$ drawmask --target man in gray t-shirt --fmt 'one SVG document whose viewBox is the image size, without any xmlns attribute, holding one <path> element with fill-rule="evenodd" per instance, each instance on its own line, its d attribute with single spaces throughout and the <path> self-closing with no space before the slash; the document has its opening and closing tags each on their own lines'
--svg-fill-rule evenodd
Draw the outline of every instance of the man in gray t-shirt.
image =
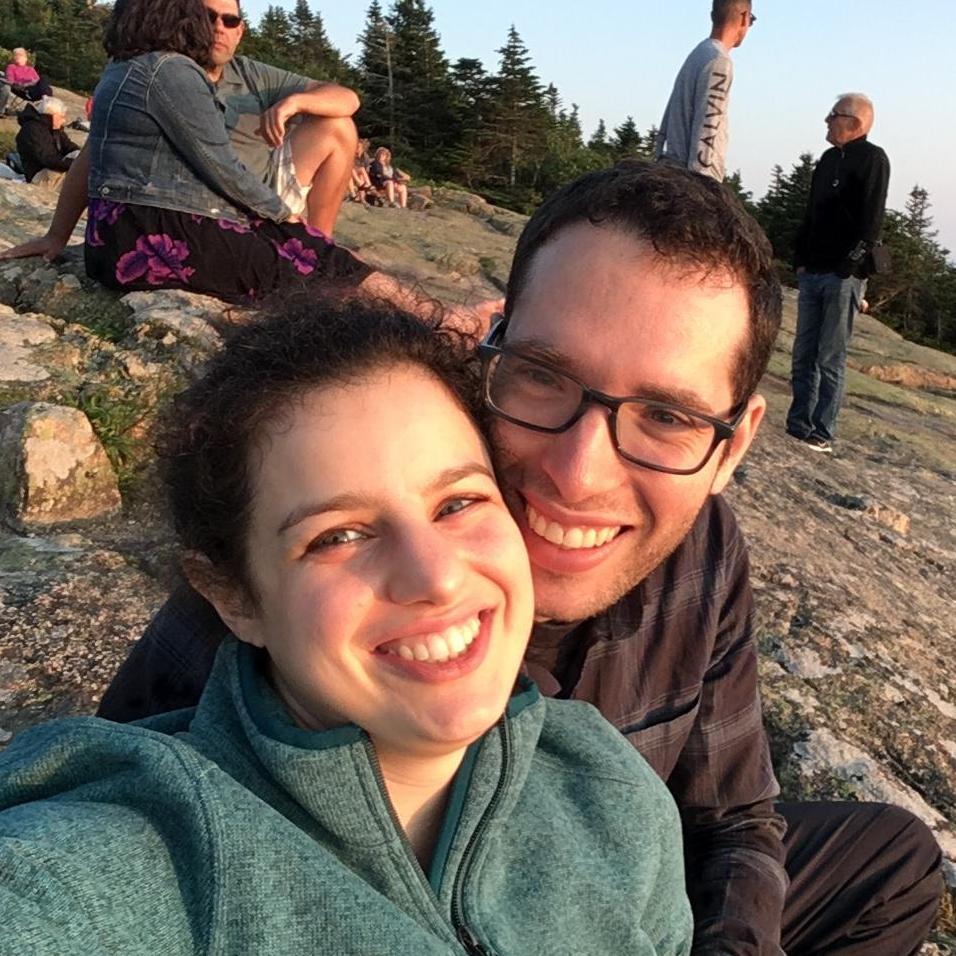
<svg viewBox="0 0 956 956">
<path fill-rule="evenodd" d="M 211 66 L 206 71 L 221 105 L 232 145 L 245 166 L 262 177 L 282 198 L 292 212 L 331 238 L 337 214 L 346 193 L 354 163 L 357 133 L 352 117 L 360 105 L 355 92 L 333 83 L 323 83 L 235 54 L 245 28 L 237 0 L 204 0 L 214 31 Z M 39 255 L 52 261 L 63 251 L 88 203 L 89 152 L 85 144 L 65 177 L 48 234 L 0 252 L 0 260 Z"/>
<path fill-rule="evenodd" d="M 720 181 L 724 178 L 729 125 L 728 121 L 729 99 L 733 76 L 730 50 L 740 45 L 756 19 L 752 12 L 752 0 L 714 0 L 711 13 L 712 29 L 710 37 L 698 44 L 686 59 L 678 74 L 662 120 L 656 150 L 656 158 L 676 163 Z"/>
<path fill-rule="evenodd" d="M 360 105 L 355 92 L 333 83 L 322 83 L 235 54 L 244 32 L 244 24 L 237 0 L 203 0 L 213 23 L 214 41 L 208 75 L 223 108 L 232 143 L 244 165 L 264 178 L 276 191 L 294 213 L 331 237 L 338 211 L 346 193 L 354 163 L 357 134 L 352 117 Z"/>
</svg>

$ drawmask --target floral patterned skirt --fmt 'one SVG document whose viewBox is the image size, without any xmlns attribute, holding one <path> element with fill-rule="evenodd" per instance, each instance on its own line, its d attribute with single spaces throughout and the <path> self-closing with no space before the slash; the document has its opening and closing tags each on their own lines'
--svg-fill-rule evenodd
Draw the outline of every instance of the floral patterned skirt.
<svg viewBox="0 0 956 956">
<path fill-rule="evenodd" d="M 373 270 L 316 229 L 303 223 L 277 223 L 263 219 L 241 223 L 146 206 L 90 199 L 85 247 L 86 274 L 109 287 L 125 291 L 175 288 L 211 295 L 232 302 L 249 302 L 295 285 L 317 281 L 355 286 L 362 282 Z"/>
</svg>

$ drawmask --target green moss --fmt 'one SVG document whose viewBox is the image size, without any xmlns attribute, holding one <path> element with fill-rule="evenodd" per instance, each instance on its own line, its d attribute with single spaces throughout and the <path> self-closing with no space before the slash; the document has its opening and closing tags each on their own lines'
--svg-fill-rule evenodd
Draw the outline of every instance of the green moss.
<svg viewBox="0 0 956 956">
<path fill-rule="evenodd" d="M 132 313 L 114 294 L 98 286 L 84 290 L 83 294 L 71 301 L 70 315 L 64 317 L 88 330 L 99 338 L 115 343 L 123 341 L 133 328 Z"/>
</svg>

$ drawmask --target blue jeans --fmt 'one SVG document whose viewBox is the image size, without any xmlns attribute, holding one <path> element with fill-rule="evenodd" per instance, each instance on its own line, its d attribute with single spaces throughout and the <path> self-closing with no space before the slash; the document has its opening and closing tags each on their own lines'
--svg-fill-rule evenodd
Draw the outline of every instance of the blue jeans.
<svg viewBox="0 0 956 956">
<path fill-rule="evenodd" d="M 799 438 L 814 436 L 827 440 L 833 440 L 836 420 L 844 392 L 846 353 L 854 321 L 865 291 L 866 281 L 855 277 L 843 278 L 832 273 L 805 273 L 799 275 L 798 319 L 792 355 L 791 383 L 793 396 L 786 423 L 787 431 Z"/>
</svg>

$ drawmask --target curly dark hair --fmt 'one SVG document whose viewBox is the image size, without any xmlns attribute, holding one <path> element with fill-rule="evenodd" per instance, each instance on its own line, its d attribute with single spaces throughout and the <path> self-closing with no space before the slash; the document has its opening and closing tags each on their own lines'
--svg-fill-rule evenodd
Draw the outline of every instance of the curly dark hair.
<svg viewBox="0 0 956 956">
<path fill-rule="evenodd" d="M 482 419 L 479 366 L 471 338 L 439 326 L 439 317 L 425 321 L 384 303 L 371 304 L 357 299 L 317 306 L 313 293 L 292 295 L 259 318 L 229 334 L 224 348 L 211 358 L 199 380 L 172 400 L 158 426 L 156 445 L 173 524 L 184 550 L 204 554 L 212 566 L 215 582 L 237 585 L 253 607 L 258 599 L 248 570 L 246 543 L 252 513 L 256 450 L 266 427 L 277 420 L 306 392 L 398 366 L 423 368 L 445 387 L 479 429 Z"/>
<path fill-rule="evenodd" d="M 707 274 L 731 274 L 746 290 L 749 301 L 750 321 L 748 342 L 737 357 L 734 373 L 735 404 L 741 403 L 755 391 L 769 361 L 781 321 L 782 294 L 769 241 L 756 221 L 746 213 L 732 191 L 713 179 L 670 164 L 625 161 L 612 168 L 586 174 L 549 197 L 532 216 L 518 240 L 508 284 L 505 315 L 510 318 L 525 287 L 535 254 L 561 231 L 575 224 L 609 225 L 650 244 L 662 259 L 693 267 Z"/>
<path fill-rule="evenodd" d="M 175 52 L 189 57 L 203 67 L 209 67 L 214 34 L 207 10 L 202 0 L 116 0 L 104 34 L 103 45 L 108 55 L 115 60 L 125 60 L 141 54 L 157 51 Z"/>
</svg>

